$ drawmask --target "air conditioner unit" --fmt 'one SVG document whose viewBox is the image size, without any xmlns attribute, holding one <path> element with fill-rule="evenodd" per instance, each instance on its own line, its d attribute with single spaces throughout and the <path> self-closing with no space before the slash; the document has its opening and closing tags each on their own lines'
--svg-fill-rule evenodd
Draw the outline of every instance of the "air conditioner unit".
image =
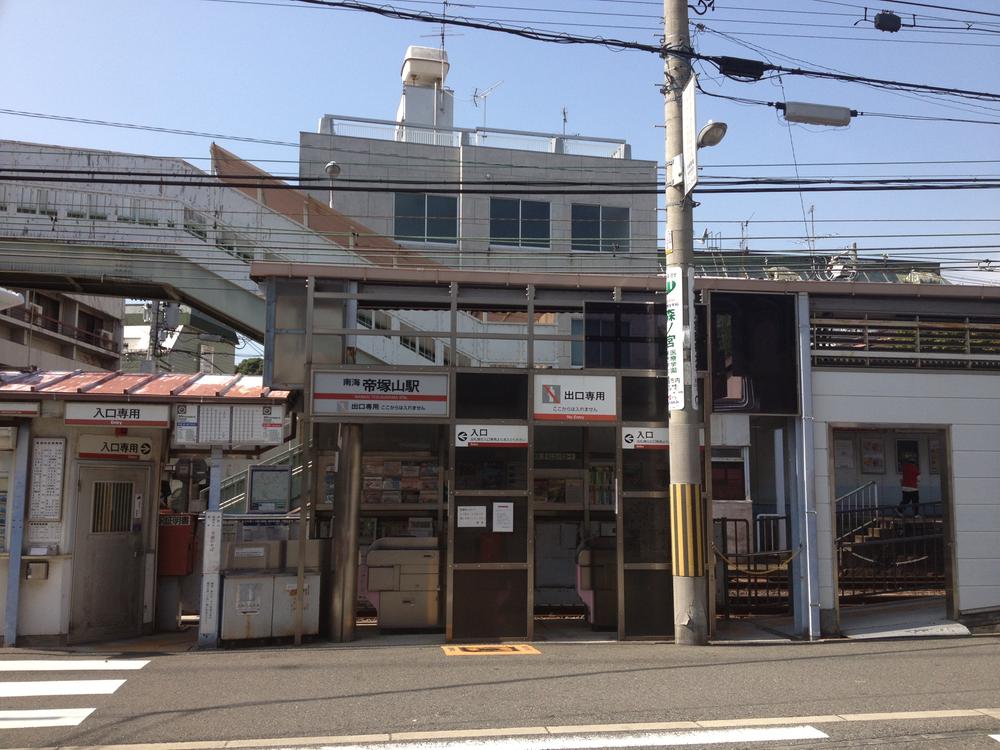
<svg viewBox="0 0 1000 750">
<path fill-rule="evenodd" d="M 109 344 L 113 343 L 113 335 L 112 331 L 105 329 L 100 329 L 97 333 L 97 337 L 101 344 Z"/>
<path fill-rule="evenodd" d="M 40 304 L 30 303 L 25 305 L 26 313 L 26 322 L 38 325 L 42 324 L 43 312 L 43 308 Z"/>
</svg>

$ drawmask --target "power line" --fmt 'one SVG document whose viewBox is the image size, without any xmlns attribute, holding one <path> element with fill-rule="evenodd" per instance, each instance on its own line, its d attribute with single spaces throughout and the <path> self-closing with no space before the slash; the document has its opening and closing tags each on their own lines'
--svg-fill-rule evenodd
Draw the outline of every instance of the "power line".
<svg viewBox="0 0 1000 750">
<path fill-rule="evenodd" d="M 421 11 L 406 11 L 387 6 L 375 6 L 353 0 L 292 0 L 299 3 L 338 9 L 359 11 L 396 19 L 452 25 L 508 34 L 532 40 L 563 44 L 582 45 L 599 45 L 614 49 L 644 51 L 661 55 L 676 56 L 689 60 L 700 60 L 714 64 L 722 75 L 726 75 L 731 58 L 698 54 L 689 50 L 680 50 L 630 41 L 597 37 L 583 37 L 562 33 L 547 32 L 470 20 L 455 16 L 439 16 Z M 879 88 L 941 94 L 987 101 L 1000 101 L 1000 93 L 946 87 L 818 70 L 780 66 L 767 63 L 760 63 L 760 71 L 861 84 Z"/>
<path fill-rule="evenodd" d="M 1000 13 L 991 12 L 948 6 L 937 5 L 918 2 L 911 0 L 884 0 L 884 2 L 921 7 L 939 10 L 943 10 L 982 15 L 1000 18 Z"/>
</svg>

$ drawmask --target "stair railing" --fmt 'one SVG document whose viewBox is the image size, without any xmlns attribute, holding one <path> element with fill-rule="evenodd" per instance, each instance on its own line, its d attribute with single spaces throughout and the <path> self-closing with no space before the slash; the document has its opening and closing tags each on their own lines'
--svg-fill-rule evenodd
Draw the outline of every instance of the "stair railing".
<svg viewBox="0 0 1000 750">
<path fill-rule="evenodd" d="M 873 480 L 855 489 L 836 498 L 834 505 L 837 524 L 837 542 L 872 524 L 879 514 L 879 487 L 877 482 Z"/>
</svg>

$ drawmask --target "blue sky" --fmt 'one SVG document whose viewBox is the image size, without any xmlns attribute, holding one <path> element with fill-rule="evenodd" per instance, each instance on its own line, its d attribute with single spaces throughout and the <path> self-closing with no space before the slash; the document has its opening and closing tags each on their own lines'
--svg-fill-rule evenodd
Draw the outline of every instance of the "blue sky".
<svg viewBox="0 0 1000 750">
<path fill-rule="evenodd" d="M 400 93 L 399 67 L 409 44 L 437 45 L 437 26 L 384 19 L 356 12 L 310 8 L 281 0 L 260 3 L 199 0 L 0 0 L 0 67 L 4 72 L 0 108 L 297 142 L 299 130 L 314 130 L 322 113 L 392 119 Z M 918 27 L 887 35 L 862 22 L 864 4 L 837 0 L 717 0 L 715 11 L 694 19 L 706 26 L 693 40 L 699 53 L 765 58 L 789 66 L 833 68 L 858 75 L 1000 92 L 1000 17 L 971 13 L 1000 11 L 994 0 L 952 0 L 964 13 L 884 3 Z M 662 62 L 653 54 L 532 42 L 485 31 L 453 29 L 447 40 L 458 126 L 482 125 L 483 112 L 472 104 L 472 91 L 503 81 L 487 101 L 488 124 L 493 127 L 560 132 L 562 107 L 568 109 L 568 132 L 628 139 L 636 158 L 663 160 Z M 721 146 L 700 152 L 704 175 L 794 176 L 793 147 L 801 176 L 990 176 L 1000 172 L 1000 126 L 859 117 L 846 129 L 789 126 L 772 110 L 700 96 L 699 120 L 727 120 L 731 130 Z M 834 251 L 856 241 L 862 251 L 887 251 L 913 245 L 942 247 L 932 258 L 988 258 L 1000 235 L 999 191 L 980 191 L 702 196 L 696 212 L 696 235 L 721 232 L 723 248 L 738 247 L 739 221 L 748 220 L 752 250 L 805 250 L 803 211 L 813 205 L 819 248 Z M 1000 102 L 948 101 L 793 76 L 751 84 L 730 81 L 707 68 L 701 82 L 708 91 L 754 99 L 822 102 L 873 112 L 1000 121 Z M 661 5 L 643 0 L 584 0 L 543 3 L 534 11 L 522 0 L 490 0 L 489 4 L 450 3 L 448 13 L 574 33 L 657 42 Z M 204 166 L 210 140 L 0 114 L 1 138 L 185 157 Z M 295 172 L 296 148 L 218 141 L 275 172 Z M 951 32 L 928 27 L 955 24 L 944 19 L 970 20 L 976 28 Z M 397 7 L 438 12 L 441 3 L 408 1 Z M 920 161 L 985 163 L 902 164 Z M 987 274 L 981 280 L 1000 282 L 1000 274 Z"/>
</svg>

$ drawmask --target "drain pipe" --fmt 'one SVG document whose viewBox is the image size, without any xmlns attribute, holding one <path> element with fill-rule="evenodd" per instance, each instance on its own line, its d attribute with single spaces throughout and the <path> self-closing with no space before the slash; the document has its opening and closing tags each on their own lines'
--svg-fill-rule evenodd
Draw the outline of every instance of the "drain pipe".
<svg viewBox="0 0 1000 750">
<path fill-rule="evenodd" d="M 812 389 L 809 298 L 807 293 L 797 293 L 798 349 L 801 405 L 799 455 L 801 469 L 800 476 L 801 516 L 799 522 L 804 584 L 804 601 L 800 598 L 799 605 L 805 604 L 805 633 L 810 641 L 820 638 L 820 613 L 818 575 L 817 526 L 815 485 L 814 423 Z"/>
</svg>

